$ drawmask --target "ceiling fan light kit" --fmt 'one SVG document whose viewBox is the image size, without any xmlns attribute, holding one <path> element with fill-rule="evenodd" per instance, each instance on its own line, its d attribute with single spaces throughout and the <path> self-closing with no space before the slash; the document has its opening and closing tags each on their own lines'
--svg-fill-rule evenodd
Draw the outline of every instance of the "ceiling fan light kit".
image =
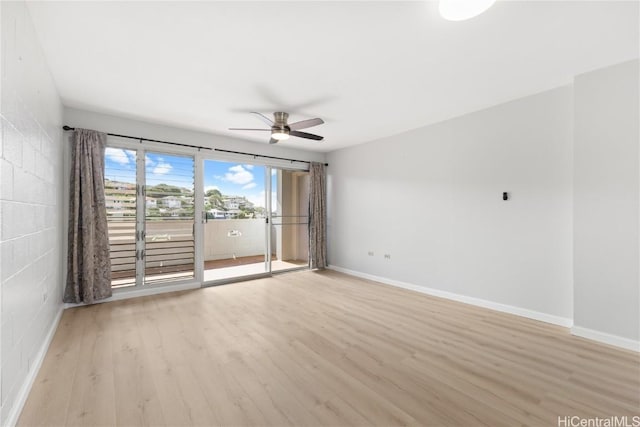
<svg viewBox="0 0 640 427">
<path fill-rule="evenodd" d="M 280 130 L 272 133 L 271 137 L 274 139 L 279 140 L 277 141 L 285 140 L 289 139 L 289 134 L 284 130 Z"/>
<path fill-rule="evenodd" d="M 289 113 L 283 112 L 273 112 L 274 120 L 258 112 L 251 112 L 272 128 L 268 129 L 238 128 L 230 128 L 230 130 L 255 131 L 271 131 L 270 144 L 274 144 L 280 141 L 288 139 L 292 136 L 319 141 L 325 139 L 321 136 L 299 131 L 299 130 L 319 125 L 324 123 L 323 119 L 317 118 L 304 120 L 288 124 Z"/>
</svg>

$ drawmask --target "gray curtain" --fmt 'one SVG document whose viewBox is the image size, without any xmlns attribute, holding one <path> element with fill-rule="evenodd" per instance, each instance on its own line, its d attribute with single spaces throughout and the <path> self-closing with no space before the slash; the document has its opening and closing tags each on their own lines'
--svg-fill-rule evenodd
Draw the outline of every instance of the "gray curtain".
<svg viewBox="0 0 640 427">
<path fill-rule="evenodd" d="M 73 137 L 71 167 L 69 212 L 67 280 L 64 296 L 64 302 L 73 303 L 91 303 L 111 296 L 111 271 L 107 222 L 105 206 L 104 175 L 104 157 L 107 135 L 96 131 L 81 129 L 76 129 Z"/>
<path fill-rule="evenodd" d="M 322 269 L 327 267 L 326 232 L 326 189 L 325 164 L 314 162 L 310 164 L 310 206 L 309 213 L 310 219 L 309 236 L 311 268 L 317 268 Z"/>
</svg>

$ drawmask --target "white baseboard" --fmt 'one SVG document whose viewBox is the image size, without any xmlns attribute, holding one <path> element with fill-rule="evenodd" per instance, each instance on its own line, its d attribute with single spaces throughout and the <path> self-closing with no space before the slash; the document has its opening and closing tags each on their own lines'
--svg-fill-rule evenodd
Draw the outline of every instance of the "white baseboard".
<svg viewBox="0 0 640 427">
<path fill-rule="evenodd" d="M 163 286 L 154 286 L 138 289 L 115 291 L 111 297 L 101 300 L 95 302 L 96 304 L 128 299 L 159 294 L 186 290 L 197 289 L 202 287 L 199 282 L 190 282 L 186 283 Z M 83 303 L 67 303 L 64 305 L 64 309 L 88 305 Z"/>
<path fill-rule="evenodd" d="M 640 352 L 640 341 L 637 341 L 622 337 L 598 331 L 586 328 L 575 326 L 571 327 L 571 334 L 577 336 L 591 340 L 622 348 L 637 352 Z"/>
<path fill-rule="evenodd" d="M 36 355 L 32 364 L 12 406 L 5 422 L 4 427 L 14 427 L 17 423 L 20 415 L 45 357 L 56 331 L 64 310 L 63 306 L 61 306 L 57 313 L 37 354 Z"/>
<path fill-rule="evenodd" d="M 360 272 L 333 265 L 329 265 L 329 269 L 362 278 L 402 288 L 411 290 L 430 295 L 494 310 L 524 317 L 569 328 L 573 325 L 573 320 L 571 319 L 536 311 L 477 298 L 417 285 L 386 278 Z"/>
</svg>

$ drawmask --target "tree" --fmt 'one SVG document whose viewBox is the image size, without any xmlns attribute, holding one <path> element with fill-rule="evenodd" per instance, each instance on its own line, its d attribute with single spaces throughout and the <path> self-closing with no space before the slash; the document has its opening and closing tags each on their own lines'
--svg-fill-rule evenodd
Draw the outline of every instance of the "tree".
<svg viewBox="0 0 640 427">
<path fill-rule="evenodd" d="M 221 192 L 217 189 L 210 189 L 204 194 L 208 199 L 210 205 L 213 208 L 221 210 L 226 210 L 224 205 L 223 196 Z"/>
<path fill-rule="evenodd" d="M 162 183 L 152 186 L 148 186 L 146 190 L 146 195 L 152 197 L 157 198 L 161 198 L 170 195 L 180 196 L 185 190 L 181 188 L 176 186 Z"/>
</svg>

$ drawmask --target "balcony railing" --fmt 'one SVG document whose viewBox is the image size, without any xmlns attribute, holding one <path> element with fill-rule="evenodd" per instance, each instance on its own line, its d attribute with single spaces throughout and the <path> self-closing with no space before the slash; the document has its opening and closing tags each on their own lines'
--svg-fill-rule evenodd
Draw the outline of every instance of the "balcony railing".
<svg viewBox="0 0 640 427">
<path fill-rule="evenodd" d="M 193 277 L 195 256 L 193 230 L 193 220 L 165 218 L 167 219 L 150 221 L 146 223 L 144 259 L 145 263 L 145 282 L 150 282 L 164 280 L 168 278 L 174 279 L 178 277 Z M 117 220 L 109 219 L 109 236 L 111 256 L 113 286 L 118 287 L 135 285 L 136 257 L 142 255 L 136 252 L 136 227 L 135 220 Z"/>
<path fill-rule="evenodd" d="M 146 223 L 145 248 L 145 284 L 154 283 L 194 276 L 195 251 L 193 228 L 194 220 L 179 218 L 164 218 L 151 220 Z M 214 219 L 204 224 L 204 251 L 205 269 L 215 269 L 254 263 L 264 262 L 265 244 L 265 219 Z M 136 260 L 136 223 L 134 218 L 109 218 L 109 237 L 111 253 L 113 287 L 135 286 Z M 285 230 L 272 225 L 272 261 L 280 258 L 277 253 L 277 239 L 284 239 L 288 247 L 280 256 L 299 265 L 304 265 L 309 254 L 305 252 L 306 244 L 306 227 L 295 227 L 295 230 Z M 295 249 L 290 243 L 290 236 L 294 233 L 300 234 L 300 245 L 302 249 Z"/>
</svg>

